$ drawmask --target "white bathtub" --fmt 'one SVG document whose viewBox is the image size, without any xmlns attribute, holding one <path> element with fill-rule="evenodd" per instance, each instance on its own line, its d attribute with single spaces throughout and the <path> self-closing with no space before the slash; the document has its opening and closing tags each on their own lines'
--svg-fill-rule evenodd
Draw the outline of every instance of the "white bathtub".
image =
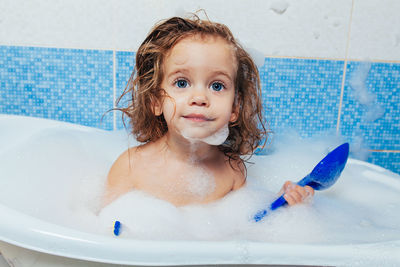
<svg viewBox="0 0 400 267">
<path fill-rule="evenodd" d="M 219 241 L 161 241 L 139 240 L 96 234 L 52 222 L 35 215 L 36 210 L 32 208 L 28 198 L 25 202 L 27 209 L 22 204 L 8 203 L 0 197 L 0 251 L 4 258 L 13 266 L 96 266 L 129 265 L 193 265 L 216 264 L 268 264 L 303 265 L 400 266 L 400 224 L 391 229 L 394 235 L 380 238 L 363 239 L 363 241 L 351 239 L 332 244 L 328 242 L 309 244 L 302 244 L 286 242 L 265 242 L 245 240 Z M 368 210 L 368 203 L 375 203 L 377 199 L 382 198 L 380 205 L 386 209 L 400 213 L 400 179 L 398 175 L 374 165 L 353 159 L 349 159 L 346 169 L 334 193 L 319 192 L 316 194 L 330 194 L 337 199 L 349 197 L 350 188 L 361 182 L 364 190 L 377 193 L 364 201 L 362 208 Z M 47 128 L 51 131 L 75 130 L 89 134 L 94 133 L 108 135 L 105 131 L 59 122 L 33 118 L 0 115 L 0 156 L 8 155 L 15 147 L 35 133 Z M 36 181 L 31 181 L 25 177 L 25 183 L 33 184 L 24 186 L 14 194 L 21 194 L 21 198 L 33 191 L 41 190 Z M 10 179 L 9 175 L 2 172 L 0 163 L 0 186 L 9 186 L 9 190 L 14 190 L 12 184 L 15 179 Z M 37 195 L 51 202 L 54 189 L 49 188 Z M 114 158 L 123 148 L 110 148 L 109 160 Z M 67 183 L 60 181 L 58 185 L 68 191 Z M 385 200 L 384 195 L 396 195 L 396 192 L 399 197 Z M 349 189 L 341 196 L 340 189 Z M 357 177 L 348 173 L 358 173 Z M 57 209 L 47 211 L 57 213 Z M 109 166 L 103 166 L 106 171 Z M 398 220 L 397 214 L 393 219 Z"/>
</svg>

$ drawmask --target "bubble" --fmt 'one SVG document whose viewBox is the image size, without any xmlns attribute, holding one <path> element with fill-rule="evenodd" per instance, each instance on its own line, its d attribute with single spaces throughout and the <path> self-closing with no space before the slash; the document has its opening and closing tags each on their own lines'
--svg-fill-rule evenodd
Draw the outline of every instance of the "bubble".
<svg viewBox="0 0 400 267">
<path fill-rule="evenodd" d="M 289 4 L 284 0 L 276 0 L 272 2 L 270 8 L 272 10 L 277 14 L 281 15 L 286 12 L 286 11 L 289 6 Z"/>
<path fill-rule="evenodd" d="M 209 193 L 214 191 L 216 186 L 214 176 L 201 167 L 194 167 L 190 173 L 185 174 L 185 180 L 187 181 L 188 187 L 187 185 L 188 193 L 201 200 L 205 198 Z"/>
<path fill-rule="evenodd" d="M 359 65 L 352 75 L 349 81 L 350 86 L 353 90 L 354 94 L 355 97 L 358 102 L 364 105 L 368 105 L 372 104 L 375 100 L 375 96 L 367 90 L 366 81 L 371 67 L 371 63 L 367 62 L 364 62 Z"/>
<path fill-rule="evenodd" d="M 229 135 L 229 128 L 227 124 L 213 134 L 209 136 L 202 138 L 194 138 L 195 133 L 191 132 L 197 130 L 195 129 L 184 129 L 181 133 L 184 138 L 188 140 L 192 143 L 199 141 L 206 143 L 210 145 L 214 145 L 215 146 L 223 144 Z"/>
<path fill-rule="evenodd" d="M 337 143 L 334 137 L 327 135 L 322 139 L 303 139 L 293 136 L 276 138 L 272 152 L 265 156 L 255 156 L 250 159 L 255 164 L 247 164 L 247 178 L 245 186 L 239 190 L 230 192 L 219 200 L 207 204 L 178 207 L 141 191 L 133 190 L 117 199 L 99 211 L 98 206 L 102 196 L 106 175 L 115 158 L 126 149 L 129 143 L 120 133 L 95 130 L 83 131 L 66 124 L 42 131 L 32 126 L 37 125 L 35 120 L 16 123 L 14 130 L 21 136 L 1 141 L 11 143 L 6 152 L 0 155 L 0 203 L 35 217 L 67 227 L 113 237 L 113 227 L 116 220 L 122 223 L 120 238 L 155 240 L 233 240 L 296 244 L 370 244 L 400 239 L 398 205 L 400 201 L 399 184 L 384 174 L 390 173 L 384 170 L 376 171 L 364 162 L 349 161 L 337 183 L 329 190 L 316 192 L 312 202 L 280 209 L 270 213 L 259 224 L 252 221 L 254 214 L 268 205 L 278 197 L 277 193 L 286 180 L 298 181 L 310 172 L 313 168 Z M 216 185 L 209 173 L 200 168 L 194 168 L 182 177 L 193 182 L 189 191 L 202 197 Z M 247 257 L 246 250 L 242 252 L 244 262 Z M 382 183 L 383 178 L 389 179 L 387 184 Z"/>
<path fill-rule="evenodd" d="M 361 62 L 350 78 L 349 83 L 353 91 L 354 98 L 362 105 L 365 110 L 364 117 L 363 115 L 363 120 L 368 122 L 372 122 L 382 117 L 385 113 L 385 109 L 378 103 L 376 95 L 369 91 L 367 87 L 367 80 L 371 67 L 371 63 L 367 62 Z"/>
<path fill-rule="evenodd" d="M 218 146 L 216 145 L 220 145 L 224 143 L 229 135 L 229 130 L 228 125 L 226 125 L 223 127 L 218 131 L 212 135 L 202 139 L 200 140 L 208 144 Z"/>
</svg>

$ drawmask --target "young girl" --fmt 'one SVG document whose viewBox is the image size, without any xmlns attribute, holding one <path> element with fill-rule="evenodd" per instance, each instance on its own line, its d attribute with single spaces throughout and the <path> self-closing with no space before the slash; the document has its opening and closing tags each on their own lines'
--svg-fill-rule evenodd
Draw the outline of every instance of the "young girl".
<svg viewBox="0 0 400 267">
<path fill-rule="evenodd" d="M 240 188 L 246 183 L 246 169 L 243 156 L 251 155 L 263 139 L 266 133 L 263 123 L 260 82 L 258 71 L 250 56 L 239 44 L 226 26 L 197 18 L 189 19 L 174 17 L 156 25 L 141 45 L 136 55 L 136 65 L 123 96 L 129 94 L 131 99 L 129 107 L 121 109 L 130 119 L 133 134 L 142 145 L 127 149 L 114 163 L 108 176 L 105 205 L 131 190 L 140 190 L 178 206 L 211 202 L 222 198 L 230 192 Z M 301 187 L 287 181 L 281 190 L 285 193 L 285 198 L 290 205 L 301 202 L 307 197 L 313 195 L 313 189 L 309 187 Z"/>
</svg>

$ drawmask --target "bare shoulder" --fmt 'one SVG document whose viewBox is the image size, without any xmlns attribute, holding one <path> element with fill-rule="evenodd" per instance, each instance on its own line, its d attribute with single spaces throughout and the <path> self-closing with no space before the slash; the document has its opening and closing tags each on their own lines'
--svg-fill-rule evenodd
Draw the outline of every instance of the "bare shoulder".
<svg viewBox="0 0 400 267">
<path fill-rule="evenodd" d="M 138 157 L 138 147 L 130 148 L 121 154 L 115 161 L 110 169 L 109 173 L 108 173 L 106 186 L 105 205 L 111 202 L 119 196 L 133 189 L 134 183 L 134 170 L 135 168 L 134 163 Z"/>
<path fill-rule="evenodd" d="M 108 174 L 108 182 L 112 184 L 116 182 L 130 173 L 131 167 L 131 157 L 135 155 L 136 153 L 136 148 L 129 148 L 129 149 L 123 152 L 114 162 Z"/>
<path fill-rule="evenodd" d="M 240 188 L 245 184 L 246 180 L 246 168 L 243 161 L 241 160 L 232 160 L 231 164 L 234 173 L 233 178 L 234 176 L 234 182 L 233 189 L 231 190 L 236 190 Z"/>
</svg>

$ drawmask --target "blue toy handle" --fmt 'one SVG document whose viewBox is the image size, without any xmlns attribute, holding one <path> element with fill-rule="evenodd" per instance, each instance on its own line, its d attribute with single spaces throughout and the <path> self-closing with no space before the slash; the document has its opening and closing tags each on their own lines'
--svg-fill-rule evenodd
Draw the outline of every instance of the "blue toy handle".
<svg viewBox="0 0 400 267">
<path fill-rule="evenodd" d="M 287 204 L 288 204 L 286 200 L 284 198 L 282 194 L 280 197 L 273 202 L 270 206 L 270 210 L 274 210 L 278 208 Z M 263 209 L 256 213 L 253 218 L 255 222 L 257 222 L 261 220 L 267 215 L 268 211 L 265 209 Z"/>
<path fill-rule="evenodd" d="M 271 210 L 274 210 L 278 208 L 287 204 L 288 204 L 286 200 L 285 201 L 284 196 L 283 194 L 271 204 L 270 207 Z"/>
<path fill-rule="evenodd" d="M 113 232 L 115 236 L 118 236 L 120 233 L 121 224 L 120 221 L 115 221 L 114 226 L 114 230 Z"/>
<path fill-rule="evenodd" d="M 261 211 L 257 212 L 253 218 L 255 221 L 256 222 L 257 222 L 263 219 L 267 214 L 267 210 L 263 209 L 265 210 L 259 210 Z"/>
</svg>

